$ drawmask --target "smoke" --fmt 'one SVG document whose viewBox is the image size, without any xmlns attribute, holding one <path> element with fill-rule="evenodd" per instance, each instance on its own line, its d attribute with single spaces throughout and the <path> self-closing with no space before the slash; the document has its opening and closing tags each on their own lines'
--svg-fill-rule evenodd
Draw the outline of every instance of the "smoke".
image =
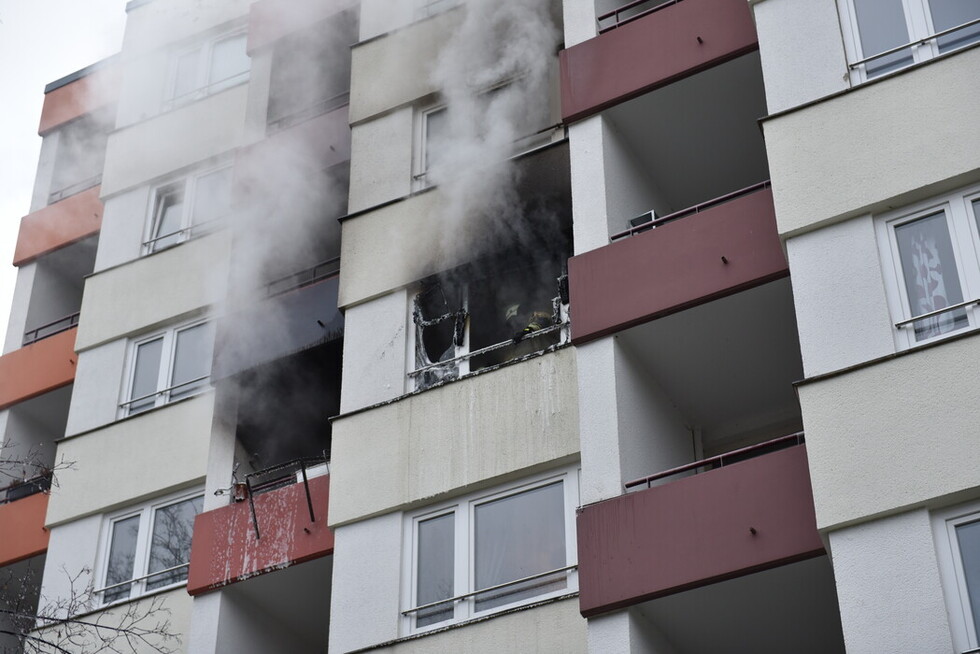
<svg viewBox="0 0 980 654">
<path fill-rule="evenodd" d="M 561 33 L 552 16 L 552 3 L 539 0 L 470 0 L 462 6 L 463 21 L 442 50 L 429 76 L 446 104 L 445 133 L 431 144 L 437 154 L 428 174 L 429 181 L 439 185 L 444 199 L 441 218 L 446 225 L 444 251 L 465 246 L 470 257 L 505 244 L 526 241 L 527 231 L 522 198 L 518 188 L 521 177 L 520 168 L 509 159 L 521 142 L 549 125 L 550 78 Z M 462 226 L 475 224 L 476 230 L 463 235 Z"/>
</svg>

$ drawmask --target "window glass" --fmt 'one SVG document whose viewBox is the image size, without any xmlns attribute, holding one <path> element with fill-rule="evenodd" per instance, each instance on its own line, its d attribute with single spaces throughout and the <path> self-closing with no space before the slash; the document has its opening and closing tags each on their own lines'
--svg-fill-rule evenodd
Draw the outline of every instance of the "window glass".
<svg viewBox="0 0 980 654">
<path fill-rule="evenodd" d="M 173 98 L 178 99 L 191 93 L 198 88 L 198 67 L 201 54 L 200 50 L 195 50 L 179 56 L 176 62 Z"/>
<path fill-rule="evenodd" d="M 110 586 L 121 583 L 134 578 L 134 567 L 139 529 L 140 515 L 113 522 L 110 543 L 105 585 Z M 131 584 L 110 589 L 104 592 L 103 602 L 108 603 L 129 597 L 131 590 Z"/>
<path fill-rule="evenodd" d="M 417 592 L 416 597 L 417 606 L 452 597 L 454 588 L 454 539 L 455 521 L 453 513 L 418 522 Z M 416 627 L 423 627 L 454 618 L 454 603 L 449 603 L 418 611 L 416 615 Z"/>
<path fill-rule="evenodd" d="M 935 31 L 940 32 L 980 18 L 980 3 L 976 0 L 930 0 L 930 8 Z M 938 45 L 940 53 L 980 40 L 980 23 L 951 33 L 938 38 Z"/>
<path fill-rule="evenodd" d="M 478 505 L 475 509 L 475 577 L 476 589 L 486 588 L 566 566 L 563 483 L 557 482 L 518 494 Z M 565 573 L 553 575 L 476 595 L 475 611 L 481 611 L 565 587 Z"/>
<path fill-rule="evenodd" d="M 424 170 L 428 171 L 441 162 L 441 154 L 447 146 L 448 134 L 448 114 L 446 108 L 428 112 L 426 118 L 425 153 Z"/>
<path fill-rule="evenodd" d="M 197 179 L 195 189 L 192 216 L 192 224 L 197 225 L 222 218 L 228 213 L 231 201 L 232 168 L 229 167 L 203 175 Z"/>
<path fill-rule="evenodd" d="M 948 229 L 945 212 L 939 212 L 896 227 L 895 231 L 906 290 L 912 316 L 928 313 L 964 301 Z M 915 337 L 918 341 L 967 326 L 968 320 L 964 308 L 914 322 Z"/>
<path fill-rule="evenodd" d="M 163 189 L 159 192 L 157 198 L 154 225 L 150 247 L 151 252 L 167 248 L 179 242 L 183 210 L 184 193 L 182 185 Z"/>
<path fill-rule="evenodd" d="M 246 36 L 243 34 L 230 37 L 216 43 L 213 47 L 209 69 L 208 84 L 213 87 L 220 82 L 227 81 L 233 84 L 239 76 L 249 71 L 250 67 L 250 60 L 246 52 Z M 218 90 L 212 87 L 212 91 Z"/>
<path fill-rule="evenodd" d="M 863 55 L 866 58 L 895 47 L 906 44 L 910 41 L 903 8 L 901 0 L 854 0 L 854 4 Z M 867 62 L 866 71 L 868 78 L 897 69 L 913 62 L 910 48 Z"/>
<path fill-rule="evenodd" d="M 956 536 L 960 552 L 965 582 L 967 587 L 971 609 L 973 623 L 977 633 L 980 633 L 980 520 L 956 526 Z"/>
<path fill-rule="evenodd" d="M 211 365 L 212 323 L 205 323 L 177 332 L 172 374 L 170 385 L 173 389 L 170 394 L 170 401 L 190 395 L 208 382 L 199 379 L 208 376 Z"/>
<path fill-rule="evenodd" d="M 135 367 L 130 399 L 142 398 L 147 397 L 145 399 L 129 404 L 129 414 L 131 415 L 153 407 L 156 400 L 156 396 L 146 397 L 157 391 L 163 343 L 163 337 L 141 344 L 137 347 Z"/>
<path fill-rule="evenodd" d="M 160 571 L 164 571 L 189 562 L 194 518 L 203 509 L 203 497 L 197 497 L 157 509 L 154 515 L 147 573 L 151 574 Z M 145 589 L 150 590 L 186 580 L 188 568 L 184 567 L 177 570 L 173 570 L 149 577 Z"/>
</svg>

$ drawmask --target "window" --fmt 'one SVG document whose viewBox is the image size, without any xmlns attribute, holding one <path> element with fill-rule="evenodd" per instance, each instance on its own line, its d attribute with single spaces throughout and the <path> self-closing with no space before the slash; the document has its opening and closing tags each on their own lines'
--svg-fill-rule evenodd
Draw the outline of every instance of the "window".
<svg viewBox="0 0 980 654">
<path fill-rule="evenodd" d="M 58 141 L 54 159 L 48 203 L 53 203 L 98 184 L 101 179 L 107 141 L 111 123 L 111 115 L 105 112 L 90 114 L 77 119 L 57 129 Z"/>
<path fill-rule="evenodd" d="M 101 588 L 95 592 L 101 596 L 101 604 L 108 604 L 136 597 L 155 590 L 175 586 L 186 581 L 189 562 L 194 519 L 203 508 L 203 495 L 199 493 L 191 496 L 173 497 L 161 502 L 110 517 L 105 530 L 100 578 Z"/>
<path fill-rule="evenodd" d="M 267 121 L 271 129 L 283 129 L 304 120 L 347 104 L 349 97 L 351 61 L 351 44 L 357 41 L 358 18 L 356 12 L 346 11 L 312 28 L 283 38 L 276 45 L 272 60 Z"/>
<path fill-rule="evenodd" d="M 939 55 L 980 40 L 980 4 L 974 0 L 841 0 L 841 14 L 844 31 L 849 37 L 845 42 L 848 52 L 852 82 L 857 83 Z"/>
<path fill-rule="evenodd" d="M 497 259 L 451 271 L 423 283 L 413 302 L 415 369 L 408 373 L 416 389 L 427 388 L 440 382 L 447 381 L 567 342 L 566 324 L 568 299 L 560 249 L 551 251 L 541 247 L 538 261 L 531 263 L 530 255 L 522 262 L 520 252 L 511 253 L 518 259 Z"/>
<path fill-rule="evenodd" d="M 156 189 L 153 200 L 147 237 L 143 244 L 143 254 L 149 254 L 178 244 L 208 231 L 229 214 L 231 205 L 232 168 L 228 166 L 164 185 Z"/>
<path fill-rule="evenodd" d="M 207 96 L 247 80 L 250 69 L 250 60 L 246 52 L 247 36 L 243 33 L 223 37 L 177 52 L 173 58 L 171 65 L 170 81 L 166 96 L 165 109 L 170 109 Z"/>
<path fill-rule="evenodd" d="M 406 523 L 406 542 L 411 544 L 410 559 L 411 581 L 403 615 L 409 633 L 486 615 L 493 612 L 575 591 L 577 587 L 574 515 L 578 500 L 577 471 L 573 469 L 548 475 L 506 490 L 463 498 L 453 503 L 411 516 Z"/>
<path fill-rule="evenodd" d="M 172 329 L 136 341 L 132 344 L 130 353 L 131 367 L 126 401 L 121 404 L 122 416 L 133 415 L 198 393 L 208 387 L 214 334 L 212 322 L 201 322 Z"/>
<path fill-rule="evenodd" d="M 933 531 L 937 546 L 938 562 L 945 595 L 955 651 L 960 652 L 980 646 L 980 546 L 980 505 L 973 504 L 949 509 L 933 515 Z"/>
<path fill-rule="evenodd" d="M 978 229 L 980 218 L 980 188 L 955 194 L 883 216 L 878 226 L 884 264 L 886 269 L 886 291 L 895 321 L 897 347 L 903 348 L 930 341 L 977 325 L 976 305 L 980 300 L 980 239 Z"/>
</svg>

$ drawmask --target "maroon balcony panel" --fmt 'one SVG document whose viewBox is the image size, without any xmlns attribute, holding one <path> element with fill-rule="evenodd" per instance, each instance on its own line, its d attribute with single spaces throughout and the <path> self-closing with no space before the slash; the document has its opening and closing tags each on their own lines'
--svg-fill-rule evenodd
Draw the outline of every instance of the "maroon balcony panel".
<svg viewBox="0 0 980 654">
<path fill-rule="evenodd" d="M 562 115 L 565 122 L 578 120 L 613 105 L 759 48 L 758 41 L 749 5 L 745 0 L 683 0 L 560 52 Z"/>
<path fill-rule="evenodd" d="M 569 278 L 573 342 L 578 345 L 632 326 L 787 276 L 790 272 L 777 233 L 771 189 L 767 188 L 732 200 L 574 257 L 569 260 Z"/>
<path fill-rule="evenodd" d="M 817 531 L 805 446 L 800 445 L 582 508 L 577 518 L 578 536 L 580 607 L 583 616 L 590 617 L 655 598 L 823 554 L 825 549 Z"/>
<path fill-rule="evenodd" d="M 316 521 L 311 523 L 304 484 L 297 483 L 255 496 L 254 501 L 260 536 L 257 540 L 248 501 L 239 502 L 198 515 L 195 521 L 188 581 L 188 594 L 197 595 L 268 572 L 331 554 L 333 550 L 333 533 L 327 526 L 327 508 L 329 492 L 329 476 L 311 478 L 309 482 Z"/>
</svg>

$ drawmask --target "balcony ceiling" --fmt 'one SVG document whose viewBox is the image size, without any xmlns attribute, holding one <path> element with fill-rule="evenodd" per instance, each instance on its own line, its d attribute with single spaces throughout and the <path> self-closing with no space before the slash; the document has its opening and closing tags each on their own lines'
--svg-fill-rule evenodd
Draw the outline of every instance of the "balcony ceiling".
<svg viewBox="0 0 980 654">
<path fill-rule="evenodd" d="M 802 378 L 802 366 L 789 278 L 770 283 L 635 327 L 621 334 L 621 344 L 677 405 L 690 424 L 701 428 L 706 453 L 728 441 L 736 447 L 746 438 L 781 435 L 799 429 L 799 406 L 792 383 Z"/>
<path fill-rule="evenodd" d="M 753 52 L 668 85 L 610 109 L 604 115 L 629 147 L 648 179 L 662 192 L 673 212 L 768 178 L 768 167 L 762 133 L 757 121 L 767 113 L 759 53 Z"/>
<path fill-rule="evenodd" d="M 826 556 L 816 558 L 650 601 L 639 607 L 639 613 L 655 625 L 672 644 L 677 654 L 696 654 L 706 652 L 724 652 L 728 654 L 832 654 L 845 652 L 832 569 Z"/>
</svg>

